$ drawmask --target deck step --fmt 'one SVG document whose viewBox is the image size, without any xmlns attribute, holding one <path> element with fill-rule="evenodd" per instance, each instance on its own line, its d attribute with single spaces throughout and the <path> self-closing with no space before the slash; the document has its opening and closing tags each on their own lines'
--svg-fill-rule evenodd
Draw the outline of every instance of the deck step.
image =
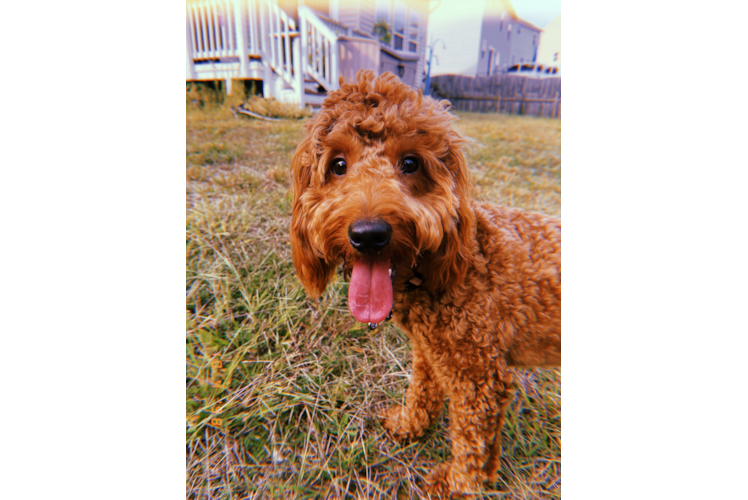
<svg viewBox="0 0 748 500">
<path fill-rule="evenodd" d="M 305 91 L 310 92 L 321 93 L 326 92 L 324 88 L 317 82 L 313 80 L 306 80 L 303 85 Z"/>
</svg>

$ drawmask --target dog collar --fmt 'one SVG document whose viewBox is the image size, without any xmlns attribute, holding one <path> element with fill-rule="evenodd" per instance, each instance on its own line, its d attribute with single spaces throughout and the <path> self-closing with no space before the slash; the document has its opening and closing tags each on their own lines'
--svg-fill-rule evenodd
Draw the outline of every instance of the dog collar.
<svg viewBox="0 0 748 500">
<path fill-rule="evenodd" d="M 420 272 L 414 271 L 414 275 L 408 282 L 406 286 L 406 290 L 411 291 L 420 286 L 423 282 L 423 276 Z"/>
</svg>

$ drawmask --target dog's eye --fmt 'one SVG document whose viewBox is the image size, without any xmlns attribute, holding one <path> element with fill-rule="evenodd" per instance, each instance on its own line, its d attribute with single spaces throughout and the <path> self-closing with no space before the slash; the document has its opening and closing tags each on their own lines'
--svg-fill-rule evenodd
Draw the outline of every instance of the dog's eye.
<svg viewBox="0 0 748 500">
<path fill-rule="evenodd" d="M 347 169 L 347 165 L 344 159 L 339 158 L 334 160 L 331 166 L 331 169 L 336 175 L 341 176 L 345 174 Z"/>
<path fill-rule="evenodd" d="M 417 171 L 419 167 L 419 162 L 417 158 L 413 157 L 407 157 L 402 160 L 401 165 L 401 171 L 404 173 L 411 174 Z"/>
</svg>

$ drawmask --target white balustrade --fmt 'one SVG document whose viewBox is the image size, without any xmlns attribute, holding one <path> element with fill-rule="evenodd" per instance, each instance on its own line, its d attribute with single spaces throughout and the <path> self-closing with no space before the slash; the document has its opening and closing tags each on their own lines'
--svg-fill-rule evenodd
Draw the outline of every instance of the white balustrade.
<svg viewBox="0 0 748 500">
<path fill-rule="evenodd" d="M 278 77 L 293 88 L 299 100 L 303 101 L 303 75 L 308 75 L 329 91 L 338 88 L 339 60 L 338 34 L 323 20 L 307 7 L 299 6 L 299 31 L 294 20 L 278 6 L 277 0 L 195 0 L 187 2 L 187 80 L 210 79 L 209 75 L 222 79 L 256 77 L 259 73 L 257 63 L 267 63 L 272 70 L 272 75 L 268 76 L 268 69 L 262 75 L 266 85 L 274 85 Z M 250 76 L 250 62 L 253 68 Z"/>
<path fill-rule="evenodd" d="M 300 31 L 301 37 L 302 69 L 319 83 L 327 90 L 333 90 L 338 88 L 339 58 L 338 35 L 333 31 L 307 7 L 303 6 L 299 9 Z"/>
</svg>

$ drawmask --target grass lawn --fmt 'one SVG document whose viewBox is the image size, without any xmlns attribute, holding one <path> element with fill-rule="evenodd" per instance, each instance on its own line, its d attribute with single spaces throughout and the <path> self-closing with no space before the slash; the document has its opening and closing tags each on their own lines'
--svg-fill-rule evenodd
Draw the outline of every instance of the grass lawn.
<svg viewBox="0 0 748 500">
<path fill-rule="evenodd" d="M 319 301 L 308 300 L 293 270 L 288 234 L 291 208 L 290 161 L 305 121 L 266 122 L 232 114 L 227 107 L 209 106 L 205 109 L 187 104 L 186 283 L 186 426 L 187 498 L 343 499 L 421 498 L 423 482 L 432 467 L 450 457 L 446 411 L 420 442 L 399 444 L 388 439 L 375 416 L 386 406 L 402 403 L 407 386 L 411 355 L 407 339 L 390 321 L 372 332 L 352 318 L 346 306 L 347 284 L 337 277 Z M 501 115 L 460 113 L 457 129 L 476 140 L 467 155 L 474 179 L 476 198 L 560 216 L 560 120 Z M 503 430 L 501 480 L 486 491 L 484 498 L 560 498 L 560 370 L 515 371 L 519 384 Z"/>
</svg>

